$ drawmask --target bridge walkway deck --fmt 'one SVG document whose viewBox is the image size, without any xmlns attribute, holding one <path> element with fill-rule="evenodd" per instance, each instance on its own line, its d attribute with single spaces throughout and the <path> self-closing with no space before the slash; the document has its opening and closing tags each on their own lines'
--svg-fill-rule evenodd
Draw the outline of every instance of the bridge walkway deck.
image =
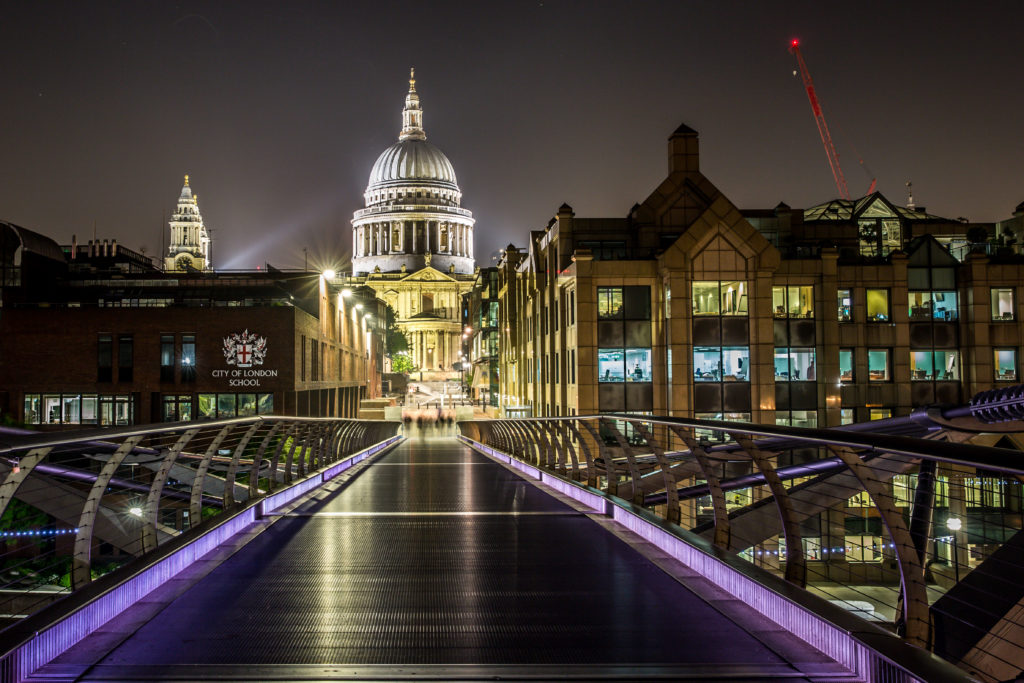
<svg viewBox="0 0 1024 683">
<path fill-rule="evenodd" d="M 824 656 L 727 597 L 686 587 L 700 585 L 699 578 L 673 577 L 633 547 L 627 533 L 610 533 L 605 522 L 558 500 L 505 467 L 447 437 L 413 438 L 373 462 L 341 489 L 323 492 L 270 526 L 194 584 L 155 607 L 135 607 L 37 673 L 38 680 L 359 680 L 600 679 L 810 680 L 841 677 L 843 672 Z"/>
</svg>

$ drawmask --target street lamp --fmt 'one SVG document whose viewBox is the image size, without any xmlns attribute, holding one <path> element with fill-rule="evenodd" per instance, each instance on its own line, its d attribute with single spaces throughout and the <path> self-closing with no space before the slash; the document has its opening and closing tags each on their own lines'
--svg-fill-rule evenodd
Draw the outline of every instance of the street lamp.
<svg viewBox="0 0 1024 683">
<path fill-rule="evenodd" d="M 324 278 L 329 280 L 336 278 L 336 272 L 332 269 L 328 269 L 324 270 L 322 274 Z"/>
<path fill-rule="evenodd" d="M 946 527 L 952 532 L 951 541 L 951 550 L 953 558 L 955 577 L 955 585 L 959 583 L 959 569 L 956 532 L 960 531 L 962 527 L 962 521 L 957 517 L 949 517 L 946 521 Z"/>
</svg>

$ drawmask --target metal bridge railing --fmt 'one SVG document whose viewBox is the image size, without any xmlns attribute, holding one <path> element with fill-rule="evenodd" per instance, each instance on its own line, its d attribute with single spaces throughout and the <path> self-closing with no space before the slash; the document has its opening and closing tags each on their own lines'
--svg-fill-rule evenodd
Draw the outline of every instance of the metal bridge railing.
<svg viewBox="0 0 1024 683">
<path fill-rule="evenodd" d="M 0 627 L 6 626 L 89 584 L 92 580 L 202 525 L 205 520 L 230 512 L 367 447 L 394 436 L 401 425 L 397 422 L 320 418 L 294 418 L 265 416 L 214 421 L 0 437 Z"/>
<path fill-rule="evenodd" d="M 922 434 L 923 438 L 871 432 L 863 424 L 841 429 L 817 429 L 624 414 L 571 417 L 486 420 L 458 423 L 466 437 L 528 463 L 640 505 L 721 548 L 947 659 L 983 681 L 1012 680 L 1024 667 L 1024 534 L 1021 520 L 1024 455 L 1013 440 L 1024 424 L 1013 420 L 1023 411 L 1007 404 L 1024 400 L 1024 390 L 984 397 L 963 408 L 888 421 L 888 432 Z"/>
</svg>

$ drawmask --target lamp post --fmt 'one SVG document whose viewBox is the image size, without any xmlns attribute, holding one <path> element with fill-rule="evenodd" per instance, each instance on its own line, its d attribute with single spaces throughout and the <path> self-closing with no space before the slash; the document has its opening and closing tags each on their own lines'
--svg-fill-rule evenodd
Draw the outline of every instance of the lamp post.
<svg viewBox="0 0 1024 683">
<path fill-rule="evenodd" d="M 949 517 L 946 521 L 947 528 L 952 532 L 951 541 L 951 550 L 954 567 L 955 577 L 955 585 L 959 583 L 959 569 L 958 554 L 957 533 L 962 527 L 962 521 L 957 517 Z"/>
</svg>

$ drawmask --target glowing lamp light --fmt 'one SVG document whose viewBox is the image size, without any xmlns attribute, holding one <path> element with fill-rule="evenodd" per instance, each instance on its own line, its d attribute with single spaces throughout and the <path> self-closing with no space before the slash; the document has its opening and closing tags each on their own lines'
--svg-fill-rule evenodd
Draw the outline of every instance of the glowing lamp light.
<svg viewBox="0 0 1024 683">
<path fill-rule="evenodd" d="M 341 291 L 341 295 L 346 298 L 351 296 L 353 294 L 352 293 L 351 289 L 346 288 Z"/>
<path fill-rule="evenodd" d="M 129 509 L 130 514 L 136 517 L 142 517 L 143 511 L 141 507 L 137 506 L 134 506 Z"/>
<path fill-rule="evenodd" d="M 373 318 L 373 315 L 368 313 L 364 316 L 364 319 L 369 320 Z"/>
<path fill-rule="evenodd" d="M 792 39 L 791 41 L 791 45 L 792 47 L 796 47 L 800 44 L 799 43 L 798 39 Z"/>
<path fill-rule="evenodd" d="M 465 329 L 465 333 L 469 334 L 470 333 L 472 332 L 472 328 L 469 326 L 468 325 Z"/>
<path fill-rule="evenodd" d="M 363 309 L 363 305 L 362 303 L 358 303 L 355 305 L 355 309 L 357 310 L 361 310 Z"/>
<path fill-rule="evenodd" d="M 959 518 L 955 517 L 951 517 L 946 520 L 946 525 L 948 529 L 955 532 L 960 530 L 962 527 L 962 522 Z"/>
<path fill-rule="evenodd" d="M 336 272 L 332 269 L 325 269 L 322 274 L 325 279 L 332 279 L 336 277 Z"/>
</svg>

